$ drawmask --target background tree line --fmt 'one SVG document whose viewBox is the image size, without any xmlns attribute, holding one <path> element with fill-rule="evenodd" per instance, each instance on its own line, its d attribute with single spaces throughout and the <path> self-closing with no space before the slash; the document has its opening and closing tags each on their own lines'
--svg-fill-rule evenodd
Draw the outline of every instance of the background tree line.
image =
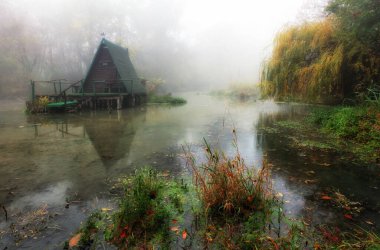
<svg viewBox="0 0 380 250">
<path fill-rule="evenodd" d="M 141 77 L 154 78 L 162 77 L 175 88 L 179 88 L 189 75 L 175 73 L 187 67 L 187 51 L 183 44 L 177 41 L 175 37 L 178 23 L 177 19 L 181 12 L 180 4 L 169 4 L 167 0 L 160 1 L 160 4 L 150 1 L 143 2 L 114 0 L 106 4 L 102 1 L 77 1 L 71 0 L 54 2 L 45 1 L 45 5 L 31 11 L 30 7 L 33 3 L 21 0 L 16 2 L 6 1 L 0 1 L 0 32 L 2 39 L 0 39 L 0 97 L 18 96 L 23 97 L 29 92 L 28 84 L 31 79 L 38 80 L 66 79 L 70 82 L 82 79 L 86 73 L 95 51 L 104 33 L 107 39 L 128 48 L 133 61 L 138 69 Z M 145 25 L 146 18 L 156 23 L 152 25 Z M 144 4 L 149 4 L 150 8 L 143 8 Z M 165 14 L 158 17 L 159 13 Z"/>
</svg>

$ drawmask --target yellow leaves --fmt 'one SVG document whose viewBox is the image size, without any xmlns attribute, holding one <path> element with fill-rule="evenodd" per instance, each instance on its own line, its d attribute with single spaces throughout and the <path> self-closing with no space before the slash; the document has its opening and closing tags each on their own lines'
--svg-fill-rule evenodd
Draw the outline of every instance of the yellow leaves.
<svg viewBox="0 0 380 250">
<path fill-rule="evenodd" d="M 108 208 L 104 207 L 106 208 L 101 208 L 102 213 L 103 212 L 107 212 L 112 211 L 112 208 Z"/>
<path fill-rule="evenodd" d="M 277 88 L 277 91 L 270 91 L 280 96 L 298 96 L 306 98 L 311 97 L 318 99 L 322 99 L 330 95 L 340 94 L 342 90 L 342 81 L 341 77 L 342 73 L 343 53 L 343 46 L 336 43 L 333 38 L 334 28 L 331 19 L 327 18 L 325 20 L 317 22 L 312 22 L 289 27 L 278 34 L 275 40 L 275 44 L 272 56 L 265 64 L 262 77 L 264 89 Z"/>
<path fill-rule="evenodd" d="M 176 233 L 180 232 L 179 231 L 179 226 L 174 226 L 170 228 L 170 231 L 172 231 Z"/>
<path fill-rule="evenodd" d="M 279 198 L 282 198 L 284 195 L 280 192 L 278 192 L 275 196 Z"/>
</svg>

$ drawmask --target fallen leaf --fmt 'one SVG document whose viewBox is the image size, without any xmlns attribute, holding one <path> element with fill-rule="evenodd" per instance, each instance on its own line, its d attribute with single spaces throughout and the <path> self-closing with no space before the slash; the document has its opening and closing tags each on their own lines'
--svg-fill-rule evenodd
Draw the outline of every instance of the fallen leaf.
<svg viewBox="0 0 380 250">
<path fill-rule="evenodd" d="M 81 233 L 79 233 L 75 235 L 70 239 L 69 243 L 69 247 L 71 248 L 77 246 L 79 242 L 81 237 Z"/>
<path fill-rule="evenodd" d="M 280 249 L 278 245 L 272 238 L 268 236 L 267 239 L 273 244 L 274 248 L 274 249 L 279 250 Z"/>
<path fill-rule="evenodd" d="M 327 163 L 323 163 L 319 165 L 327 167 L 331 165 L 332 164 Z"/>
<path fill-rule="evenodd" d="M 177 226 L 173 226 L 175 227 L 171 227 L 170 230 L 177 233 L 179 231 L 179 227 Z"/>
<path fill-rule="evenodd" d="M 247 200 L 250 204 L 253 200 L 253 197 L 254 196 L 250 195 L 247 197 Z"/>
<path fill-rule="evenodd" d="M 374 223 L 370 221 L 366 220 L 368 221 L 365 221 L 366 223 L 370 225 L 374 225 Z"/>
<path fill-rule="evenodd" d="M 175 224 L 178 222 L 176 219 L 172 219 L 172 223 Z"/>
<path fill-rule="evenodd" d="M 321 248 L 320 244 L 316 242 L 315 244 L 314 242 L 314 250 L 320 250 Z"/>
<path fill-rule="evenodd" d="M 347 219 L 352 220 L 352 218 L 353 220 L 352 215 L 348 214 L 344 214 L 344 217 Z"/>
<path fill-rule="evenodd" d="M 323 200 L 332 200 L 332 197 L 325 195 L 320 198 Z"/>
<path fill-rule="evenodd" d="M 312 184 L 317 182 L 317 180 L 308 179 L 303 182 L 306 184 Z"/>
<path fill-rule="evenodd" d="M 182 238 L 185 239 L 187 238 L 187 233 L 186 228 L 182 233 Z"/>
<path fill-rule="evenodd" d="M 101 208 L 102 213 L 103 212 L 107 212 L 112 210 L 112 208 Z"/>
<path fill-rule="evenodd" d="M 171 174 L 167 171 L 166 171 L 162 173 L 161 172 L 160 176 L 165 177 L 171 176 L 169 175 Z"/>
<path fill-rule="evenodd" d="M 283 197 L 283 194 L 280 192 L 275 195 L 278 197 Z"/>
</svg>

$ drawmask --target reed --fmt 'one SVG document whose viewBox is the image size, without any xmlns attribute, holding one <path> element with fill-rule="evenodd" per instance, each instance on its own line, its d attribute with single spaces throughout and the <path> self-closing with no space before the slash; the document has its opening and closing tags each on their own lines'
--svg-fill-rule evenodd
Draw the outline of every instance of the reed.
<svg viewBox="0 0 380 250">
<path fill-rule="evenodd" d="M 235 141 L 236 153 L 234 157 L 230 158 L 214 149 L 204 139 L 205 151 L 207 162 L 198 166 L 193 156 L 186 149 L 187 155 L 187 162 L 191 169 L 196 189 L 200 200 L 207 216 L 211 218 L 238 218 L 245 219 L 251 215 L 254 211 L 265 211 L 269 216 L 269 204 L 273 199 L 270 175 L 270 171 L 268 166 L 264 161 L 262 169 L 257 170 L 252 167 L 248 167 L 241 156 Z M 237 136 L 234 130 L 234 136 Z"/>
</svg>

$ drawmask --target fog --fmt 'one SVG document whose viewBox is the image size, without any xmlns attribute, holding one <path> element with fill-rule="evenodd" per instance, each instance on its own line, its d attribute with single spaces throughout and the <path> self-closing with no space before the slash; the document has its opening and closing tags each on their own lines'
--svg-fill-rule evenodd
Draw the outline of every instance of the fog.
<svg viewBox="0 0 380 250">
<path fill-rule="evenodd" d="M 237 0 L 111 0 L 107 1 L 95 0 L 90 1 L 68 0 L 1 0 L 0 8 L 0 96 L 25 94 L 29 80 L 67 79 L 72 81 L 82 79 L 85 75 L 97 47 L 102 37 L 129 48 L 132 60 L 140 76 L 147 79 L 163 79 L 166 87 L 172 91 L 207 90 L 219 89 L 238 82 L 255 83 L 259 81 L 260 67 L 263 61 L 270 53 L 275 34 L 287 25 L 318 17 L 321 6 L 324 1 L 312 0 L 291 0 L 285 1 L 271 0 L 259 1 Z"/>
</svg>

